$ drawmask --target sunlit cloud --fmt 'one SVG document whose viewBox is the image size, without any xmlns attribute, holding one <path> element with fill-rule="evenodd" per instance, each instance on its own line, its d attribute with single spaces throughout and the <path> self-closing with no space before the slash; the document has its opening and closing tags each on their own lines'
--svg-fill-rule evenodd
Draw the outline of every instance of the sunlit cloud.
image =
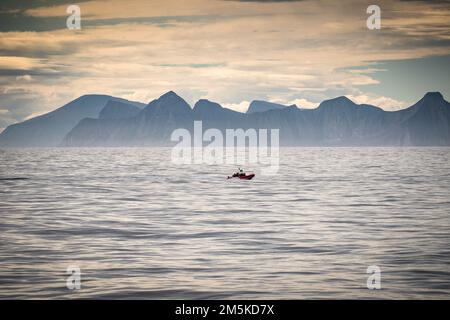
<svg viewBox="0 0 450 320">
<path fill-rule="evenodd" d="M 13 26 L 3 25 L 0 34 L 0 86 L 2 110 L 10 110 L 11 117 L 1 113 L 3 125 L 49 111 L 83 94 L 104 93 L 146 103 L 171 89 L 182 95 L 192 106 L 198 99 L 205 98 L 239 111 L 246 111 L 250 101 L 256 99 L 309 108 L 315 107 L 323 100 L 346 94 L 359 103 L 369 103 L 391 110 L 405 107 L 414 100 L 410 98 L 401 101 L 384 94 L 376 94 L 366 90 L 381 83 L 373 75 L 384 70 L 373 62 L 388 60 L 395 61 L 450 54 L 450 37 L 449 33 L 450 5 L 439 3 L 430 4 L 425 2 L 381 1 L 383 22 L 381 31 L 371 31 L 366 28 L 366 11 L 369 1 L 224 1 L 220 0 L 164 1 L 154 0 L 106 1 L 94 0 L 80 3 L 82 18 L 82 29 L 78 31 L 65 29 L 65 22 L 67 3 L 63 2 L 53 6 L 40 4 L 20 9 L 21 14 L 34 19 L 37 24 L 55 20 L 42 31 L 36 32 L 32 25 L 22 27 L 25 31 L 13 31 Z"/>
<path fill-rule="evenodd" d="M 402 101 L 398 101 L 389 97 L 379 96 L 372 94 L 368 95 L 363 94 L 359 95 L 349 95 L 348 98 L 359 104 L 365 104 L 377 106 L 383 108 L 384 110 L 391 111 L 402 109 L 408 106 L 408 103 Z"/>
</svg>

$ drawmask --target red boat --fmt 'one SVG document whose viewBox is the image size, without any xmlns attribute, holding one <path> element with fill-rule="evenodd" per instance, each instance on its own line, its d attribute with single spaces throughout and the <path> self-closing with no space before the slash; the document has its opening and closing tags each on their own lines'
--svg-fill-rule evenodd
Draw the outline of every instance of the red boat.
<svg viewBox="0 0 450 320">
<path fill-rule="evenodd" d="M 251 180 L 255 175 L 256 174 L 252 173 L 247 174 L 242 171 L 244 170 L 239 169 L 239 172 L 235 173 L 230 177 L 229 175 L 226 179 L 237 178 L 244 180 Z"/>
<path fill-rule="evenodd" d="M 253 174 L 247 174 L 241 175 L 240 174 L 239 179 L 250 180 L 256 175 L 252 173 Z"/>
</svg>

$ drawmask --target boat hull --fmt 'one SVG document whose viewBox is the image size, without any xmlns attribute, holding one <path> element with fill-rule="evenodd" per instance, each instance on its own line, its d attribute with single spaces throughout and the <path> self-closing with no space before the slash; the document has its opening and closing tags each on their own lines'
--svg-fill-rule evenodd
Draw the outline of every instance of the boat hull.
<svg viewBox="0 0 450 320">
<path fill-rule="evenodd" d="M 239 179 L 244 180 L 250 180 L 256 175 L 254 174 L 250 174 L 243 176 L 239 176 Z"/>
</svg>

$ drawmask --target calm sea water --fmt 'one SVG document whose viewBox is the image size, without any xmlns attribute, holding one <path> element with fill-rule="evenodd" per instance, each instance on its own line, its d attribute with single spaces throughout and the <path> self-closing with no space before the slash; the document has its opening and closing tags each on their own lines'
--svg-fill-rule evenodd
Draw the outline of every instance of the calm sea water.
<svg viewBox="0 0 450 320">
<path fill-rule="evenodd" d="M 258 176 L 252 181 L 225 180 L 235 170 L 234 166 L 177 166 L 170 162 L 170 149 L 158 148 L 100 149 L 25 149 L 0 150 L 0 298 L 136 298 L 140 299 L 179 298 L 209 299 L 224 298 L 284 298 L 384 298 L 393 299 L 450 298 L 450 148 L 285 148 L 281 150 L 281 164 L 278 176 Z M 81 290 L 71 291 L 66 288 L 67 266 L 78 266 L 81 270 Z M 367 266 L 376 265 L 381 269 L 381 290 L 367 290 Z"/>
</svg>

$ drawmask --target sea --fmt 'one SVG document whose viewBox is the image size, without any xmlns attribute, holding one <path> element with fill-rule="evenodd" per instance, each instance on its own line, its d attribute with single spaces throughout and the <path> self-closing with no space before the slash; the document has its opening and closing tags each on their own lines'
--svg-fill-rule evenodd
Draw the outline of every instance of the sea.
<svg viewBox="0 0 450 320">
<path fill-rule="evenodd" d="M 450 148 L 373 148 L 369 147 L 347 148 L 280 148 L 278 173 L 270 175 L 263 174 L 258 164 L 248 164 L 243 168 L 256 174 L 253 180 L 227 179 L 238 167 L 234 164 L 177 164 L 172 161 L 170 148 L 37 148 L 0 150 L 0 299 L 450 299 Z"/>
</svg>

